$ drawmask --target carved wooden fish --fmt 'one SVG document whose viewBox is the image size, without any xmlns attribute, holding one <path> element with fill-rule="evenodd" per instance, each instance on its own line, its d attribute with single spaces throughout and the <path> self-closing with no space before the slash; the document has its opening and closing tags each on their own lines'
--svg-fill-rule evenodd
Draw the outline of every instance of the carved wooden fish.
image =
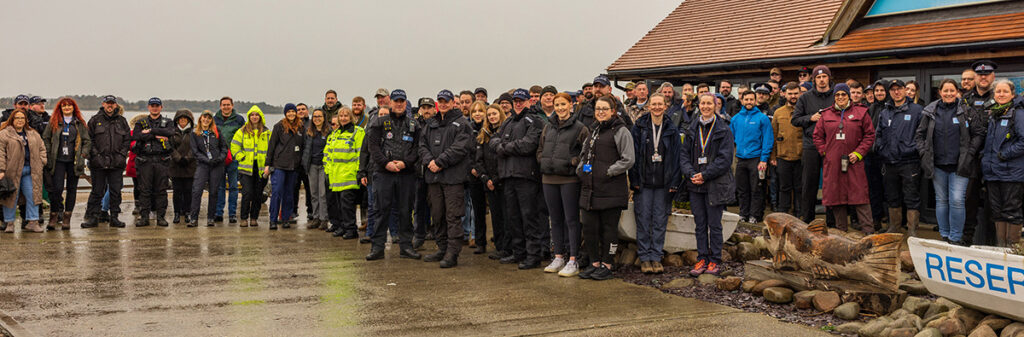
<svg viewBox="0 0 1024 337">
<path fill-rule="evenodd" d="M 815 278 L 824 279 L 844 278 L 869 282 L 885 289 L 896 291 L 898 287 L 898 278 L 900 270 L 899 251 L 903 234 L 891 233 L 870 235 L 856 241 L 842 236 L 830 235 L 822 219 L 815 220 L 809 225 L 803 223 L 800 219 L 786 213 L 772 213 L 765 218 L 770 237 L 769 246 L 773 254 L 773 265 L 774 269 L 792 268 L 810 272 Z"/>
</svg>

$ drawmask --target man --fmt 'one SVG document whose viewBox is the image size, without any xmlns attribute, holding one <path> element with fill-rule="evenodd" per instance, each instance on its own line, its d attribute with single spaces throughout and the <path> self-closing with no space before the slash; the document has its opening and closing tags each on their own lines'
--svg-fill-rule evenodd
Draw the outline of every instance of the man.
<svg viewBox="0 0 1024 337">
<path fill-rule="evenodd" d="M 769 74 L 769 78 L 771 81 L 775 81 L 775 83 L 780 83 L 782 80 L 782 73 L 781 69 L 777 67 L 773 67 L 772 69 L 771 67 Z"/>
<path fill-rule="evenodd" d="M 694 92 L 694 87 L 692 84 L 688 83 L 684 83 L 682 86 L 681 90 L 681 94 L 693 94 Z"/>
<path fill-rule="evenodd" d="M 771 87 L 766 83 L 758 83 L 754 85 L 754 89 L 753 91 L 755 99 L 755 105 L 761 113 L 771 117 L 771 107 L 769 101 L 771 97 Z"/>
<path fill-rule="evenodd" d="M 473 92 L 466 90 L 460 92 L 458 100 L 459 109 L 464 116 L 468 118 L 470 111 L 470 107 L 475 100 L 475 96 Z"/>
<path fill-rule="evenodd" d="M 592 100 L 594 97 L 594 93 L 593 95 L 594 89 L 592 82 L 588 82 L 583 84 L 582 88 L 581 88 L 583 96 L 583 100 L 586 101 Z"/>
<path fill-rule="evenodd" d="M 863 84 L 858 81 L 852 79 L 846 82 L 850 89 L 850 97 L 853 104 L 861 105 L 866 107 L 867 103 L 864 97 L 865 96 Z"/>
<path fill-rule="evenodd" d="M 795 105 L 791 124 L 804 130 L 803 138 L 802 161 L 803 169 L 802 202 L 800 207 L 803 212 L 802 220 L 806 223 L 810 223 L 814 219 L 817 200 L 817 193 L 822 164 L 822 158 L 819 154 L 813 142 L 813 133 L 817 123 L 821 118 L 821 111 L 834 104 L 831 80 L 831 71 L 827 66 L 819 65 L 814 68 L 814 88 L 802 94 Z"/>
<path fill-rule="evenodd" d="M 577 112 L 577 119 L 586 126 L 593 125 L 595 120 L 594 115 L 594 108 L 597 98 L 607 96 L 613 99 L 616 103 L 616 108 L 617 116 L 624 121 L 628 128 L 632 128 L 633 120 L 627 114 L 623 105 L 615 96 L 611 94 L 612 89 L 609 79 L 603 75 L 599 75 L 594 80 L 594 99 L 588 101 L 583 104 Z"/>
<path fill-rule="evenodd" d="M 158 226 L 165 227 L 169 225 L 165 217 L 167 206 L 167 189 L 169 188 L 168 163 L 174 147 L 169 139 L 174 133 L 174 126 L 170 119 L 162 116 L 162 101 L 156 97 L 152 97 L 148 103 L 149 115 L 135 123 L 132 133 L 132 137 L 135 141 L 132 151 L 136 154 L 135 158 L 139 196 L 139 210 L 140 217 L 136 219 L 135 227 L 149 226 L 149 212 L 155 213 Z"/>
<path fill-rule="evenodd" d="M 641 81 L 635 85 L 633 91 L 633 100 L 632 104 L 626 104 L 626 110 L 629 116 L 634 120 L 649 112 L 649 110 L 646 106 L 649 96 L 649 92 L 646 81 Z"/>
<path fill-rule="evenodd" d="M 890 82 L 888 89 L 891 100 L 887 102 L 876 127 L 876 137 L 875 150 L 883 161 L 883 176 L 885 187 L 885 197 L 889 212 L 889 222 L 886 231 L 890 233 L 899 232 L 903 220 L 902 211 L 903 206 L 907 209 L 906 217 L 909 236 L 915 236 L 920 214 L 921 198 L 920 199 L 921 173 L 920 159 L 915 141 L 915 134 L 921 119 L 922 106 L 908 101 L 906 97 L 906 84 L 898 79 Z"/>
<path fill-rule="evenodd" d="M 636 100 L 636 96 L 635 92 L 636 82 L 628 82 L 625 86 L 621 88 L 625 93 L 626 99 L 622 102 L 627 106 L 634 104 Z"/>
<path fill-rule="evenodd" d="M 881 224 L 888 214 L 885 203 L 885 185 L 882 172 L 883 160 L 876 151 L 870 151 L 864 155 L 865 172 L 868 183 L 869 195 L 873 221 L 878 224 Z M 874 83 L 868 96 L 874 96 L 874 103 L 868 106 L 868 114 L 872 120 L 872 125 L 877 128 L 879 121 L 879 116 L 889 100 L 888 89 L 890 82 L 884 79 L 880 79 Z M 876 144 L 882 141 L 876 136 Z"/>
<path fill-rule="evenodd" d="M 800 205 L 802 186 L 801 174 L 803 169 L 801 163 L 803 144 L 802 140 L 803 134 L 801 129 L 791 124 L 792 113 L 800 96 L 799 84 L 795 82 L 790 82 L 785 85 L 784 92 L 785 98 L 783 106 L 775 110 L 772 120 L 772 128 L 775 138 L 775 144 L 772 154 L 771 165 L 776 167 L 776 176 L 778 181 L 777 206 L 776 211 L 788 213 L 796 215 L 800 213 Z"/>
<path fill-rule="evenodd" d="M 389 91 L 385 88 L 378 88 L 376 91 L 374 96 L 377 104 L 374 108 L 369 111 L 369 116 L 378 116 L 378 110 L 382 108 L 389 108 L 391 104 L 390 99 L 390 95 Z"/>
<path fill-rule="evenodd" d="M 337 92 L 332 89 L 326 92 L 325 95 L 324 103 L 321 109 L 324 113 L 325 117 L 325 121 L 331 121 L 338 111 L 343 105 L 339 103 Z M 357 119 L 353 119 L 354 123 Z"/>
<path fill-rule="evenodd" d="M 504 114 L 507 116 L 511 113 L 512 109 L 512 98 L 510 94 L 506 93 L 502 93 L 499 97 L 496 102 L 502 109 Z"/>
<path fill-rule="evenodd" d="M 747 91 L 741 94 L 742 108 L 732 119 L 730 125 L 735 140 L 737 161 L 735 172 L 737 191 L 739 199 L 741 221 L 752 223 L 759 223 L 763 217 L 764 203 L 762 188 L 767 171 L 767 163 L 770 157 L 774 141 L 774 137 L 771 126 L 771 121 L 755 104 L 757 99 L 754 92 Z M 759 88 L 769 91 L 766 84 Z"/>
<path fill-rule="evenodd" d="M 498 174 L 504 185 L 506 217 L 509 231 L 511 254 L 499 260 L 504 264 L 519 263 L 519 269 L 528 269 L 537 268 L 541 262 L 543 229 L 540 225 L 539 198 L 540 193 L 539 166 L 536 155 L 540 136 L 543 126 L 540 119 L 525 112 L 530 96 L 526 90 L 518 89 L 513 92 L 513 112 L 501 126 L 491 141 L 499 157 Z M 600 76 L 595 81 L 595 89 L 609 88 L 607 79 Z"/>
<path fill-rule="evenodd" d="M 528 106 L 532 106 L 536 105 L 539 100 L 541 93 L 543 88 L 539 85 L 535 85 L 530 87 L 529 94 L 530 98 L 528 102 Z"/>
<path fill-rule="evenodd" d="M 375 232 L 376 224 L 381 212 L 376 203 L 375 191 L 372 184 L 374 175 L 377 169 L 376 165 L 372 165 L 368 149 L 368 145 L 365 138 L 360 151 L 360 163 L 357 175 L 361 185 L 366 189 L 367 211 L 367 215 L 365 223 L 365 237 L 359 240 L 360 243 L 371 243 Z M 398 215 L 397 208 L 392 208 L 390 220 L 387 225 L 392 238 L 392 243 L 399 243 L 398 222 Z M 368 125 L 372 126 L 381 118 L 388 116 L 391 110 L 389 106 L 379 106 L 374 108 L 368 117 L 369 121 Z M 379 94 L 388 90 L 381 88 L 376 92 Z M 385 101 L 390 105 L 391 103 L 390 96 Z M 417 168 L 417 172 L 421 172 L 421 168 Z M 383 100 L 378 97 L 377 100 L 379 102 Z"/>
<path fill-rule="evenodd" d="M 424 178 L 424 171 L 427 169 L 422 165 L 417 165 L 416 197 L 414 207 L 414 229 L 413 248 L 418 250 L 422 246 L 425 241 L 428 228 L 432 228 L 431 213 L 428 192 L 428 186 Z M 417 104 L 418 110 L 416 119 L 419 124 L 425 126 L 433 117 L 437 112 L 436 102 L 432 98 L 424 97 L 419 99 Z"/>
<path fill-rule="evenodd" d="M 351 106 L 353 117 L 353 121 L 356 125 L 365 129 L 368 124 L 369 120 L 365 111 L 366 106 L 364 98 L 360 96 L 356 96 L 352 99 Z"/>
<path fill-rule="evenodd" d="M 987 111 L 995 104 L 992 91 L 992 85 L 995 79 L 998 66 L 995 62 L 987 60 L 981 60 L 973 63 L 971 69 L 975 75 L 974 85 L 972 90 L 963 95 L 962 101 L 968 116 L 969 124 L 982 123 L 978 125 L 987 125 L 989 117 Z M 971 177 L 967 185 L 965 224 L 964 224 L 962 244 L 969 245 L 973 243 L 980 244 L 994 244 L 994 226 L 987 217 L 983 217 L 983 230 L 977 230 L 979 223 L 979 209 L 984 206 L 981 188 L 985 185 L 979 177 Z M 981 157 L 977 156 L 974 163 L 976 172 L 980 172 Z"/>
<path fill-rule="evenodd" d="M 388 224 L 393 217 L 397 217 L 401 258 L 421 259 L 421 255 L 412 248 L 411 240 L 413 235 L 411 219 L 412 206 L 415 190 L 415 171 L 419 158 L 416 145 L 419 140 L 421 131 L 417 122 L 406 114 L 407 104 L 405 91 L 397 88 L 388 95 L 392 106 L 380 108 L 389 113 L 377 119 L 372 124 L 365 137 L 371 163 L 367 164 L 374 166 L 373 181 L 376 206 L 384 212 L 378 212 L 376 224 Z M 384 258 L 384 248 L 388 232 L 386 228 L 377 228 L 373 234 L 371 251 L 366 257 L 367 261 L 378 260 Z"/>
<path fill-rule="evenodd" d="M 699 83 L 697 87 L 697 94 L 699 95 L 701 94 L 710 92 L 710 87 L 705 83 Z"/>
<path fill-rule="evenodd" d="M 45 103 L 48 101 L 40 96 L 32 96 L 29 101 L 29 112 L 28 125 L 39 133 L 42 134 L 45 130 L 46 126 L 48 126 L 50 120 L 50 116 L 46 110 Z"/>
<path fill-rule="evenodd" d="M 669 82 L 663 82 L 657 91 L 665 97 L 667 108 L 665 113 L 668 118 L 677 123 L 680 119 L 679 115 L 683 110 L 683 99 L 676 99 L 676 95 L 673 84 Z"/>
<path fill-rule="evenodd" d="M 5 122 L 9 117 L 12 112 L 19 109 L 27 111 L 30 104 L 30 98 L 28 95 L 20 94 L 15 97 L 14 102 L 14 108 L 9 108 L 4 110 L 0 118 L 0 122 Z"/>
<path fill-rule="evenodd" d="M 486 104 L 488 104 L 488 93 L 486 89 L 482 87 L 479 87 L 475 89 L 473 93 L 476 101 L 481 101 L 485 103 Z"/>
<path fill-rule="evenodd" d="M 132 140 L 130 128 L 126 119 L 122 116 L 123 112 L 112 94 L 103 97 L 102 107 L 98 113 L 91 118 L 88 123 L 88 130 L 93 143 L 90 149 L 88 163 L 90 170 L 92 188 L 88 199 L 85 220 L 80 227 L 85 228 L 93 228 L 98 226 L 101 201 L 108 190 L 114 192 L 109 195 L 110 200 L 109 204 L 110 210 L 109 223 L 110 227 L 124 228 L 125 224 L 117 218 L 120 212 L 121 192 L 123 181 L 123 173 L 126 166 L 129 147 Z"/>
<path fill-rule="evenodd" d="M 469 156 L 473 151 L 473 130 L 466 118 L 454 109 L 453 94 L 448 90 L 441 90 L 437 96 L 437 115 L 428 120 L 428 125 L 424 127 L 419 146 L 420 163 L 425 165 L 424 178 L 427 183 L 435 237 L 439 251 L 424 257 L 425 262 L 440 262 L 440 268 L 456 267 L 464 235 L 461 218 L 465 215 L 465 184 L 470 166 Z"/>
<path fill-rule="evenodd" d="M 309 222 L 313 217 L 312 206 L 308 175 L 305 169 L 298 169 L 296 183 L 293 190 L 293 201 L 291 219 L 287 220 L 294 225 L 298 216 L 298 207 L 300 188 L 304 187 L 306 199 L 305 200 L 307 219 Z M 300 120 L 303 127 L 303 132 L 309 126 L 310 120 L 310 112 L 307 105 L 299 102 L 296 106 L 296 117 Z M 335 101 L 335 105 L 341 106 Z"/>
<path fill-rule="evenodd" d="M 803 83 L 811 82 L 810 69 L 806 67 L 801 67 L 798 71 L 798 83 L 802 84 Z"/>
<path fill-rule="evenodd" d="M 724 106 L 729 116 L 733 116 L 740 111 L 740 102 L 736 98 L 731 95 L 732 89 L 732 83 L 727 80 L 722 80 L 719 85 L 719 92 L 725 99 Z"/>
<path fill-rule="evenodd" d="M 542 93 L 538 105 L 539 111 L 543 116 L 539 116 L 546 121 L 547 119 L 551 117 L 554 112 L 554 105 L 553 101 L 556 94 L 558 93 L 556 87 L 551 85 L 547 85 L 542 89 Z"/>
<path fill-rule="evenodd" d="M 215 222 L 223 222 L 225 200 L 227 201 L 229 222 L 233 224 L 237 222 L 236 213 L 238 197 L 238 163 L 234 161 L 225 167 L 226 183 L 227 187 L 218 185 L 217 190 L 218 196 L 225 196 L 218 198 L 215 213 Z M 214 116 L 214 122 L 217 127 L 220 134 L 220 139 L 223 144 L 231 144 L 235 133 L 245 125 L 245 117 L 235 112 L 232 97 L 225 96 L 220 99 L 220 112 Z M 272 129 L 272 125 L 267 127 Z"/>
<path fill-rule="evenodd" d="M 967 69 L 962 72 L 961 79 L 961 92 L 963 96 L 973 91 L 975 86 L 977 74 L 971 69 Z"/>
</svg>

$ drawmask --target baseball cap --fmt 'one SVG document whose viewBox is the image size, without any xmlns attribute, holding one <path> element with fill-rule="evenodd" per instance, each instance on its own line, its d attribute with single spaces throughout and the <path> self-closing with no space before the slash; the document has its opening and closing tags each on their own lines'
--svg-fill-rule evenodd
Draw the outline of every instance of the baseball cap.
<svg viewBox="0 0 1024 337">
<path fill-rule="evenodd" d="M 996 63 L 990 60 L 980 60 L 973 63 L 971 67 L 975 73 L 982 75 L 986 75 L 991 73 L 995 71 L 998 67 Z"/>
<path fill-rule="evenodd" d="M 44 103 L 48 101 L 46 99 L 41 97 L 42 96 L 32 96 L 30 99 L 30 104 Z"/>
<path fill-rule="evenodd" d="M 445 89 L 440 91 L 437 95 L 437 100 L 441 101 L 439 100 L 451 101 L 455 98 L 454 97 L 453 93 L 449 90 Z"/>
<path fill-rule="evenodd" d="M 423 97 L 418 100 L 418 107 L 428 106 L 432 107 L 435 105 L 435 101 L 432 99 L 428 97 Z"/>
<path fill-rule="evenodd" d="M 27 95 L 21 94 L 15 97 L 15 104 L 17 104 L 23 102 L 27 103 L 30 101 L 30 97 Z"/>
<path fill-rule="evenodd" d="M 103 103 L 116 103 L 116 97 L 112 95 L 107 95 L 103 97 Z"/>
<path fill-rule="evenodd" d="M 811 71 L 810 70 L 808 67 L 802 67 L 798 69 L 798 73 L 803 73 L 810 74 Z"/>
<path fill-rule="evenodd" d="M 514 99 L 529 100 L 530 96 L 527 90 L 520 88 L 518 89 L 517 89 L 513 92 L 512 97 Z"/>
<path fill-rule="evenodd" d="M 635 89 L 636 85 L 636 83 L 632 82 L 630 82 L 625 85 L 625 88 L 628 92 L 628 90 L 632 90 Z"/>
<path fill-rule="evenodd" d="M 591 82 L 587 82 L 583 84 L 581 88 L 584 89 L 590 87 L 594 86 L 593 85 Z"/>
<path fill-rule="evenodd" d="M 484 95 L 488 95 L 488 93 L 486 89 L 482 87 L 479 87 L 474 90 L 474 94 L 483 93 Z"/>
<path fill-rule="evenodd" d="M 153 97 L 148 100 L 148 104 L 151 105 L 162 105 L 162 102 L 160 98 L 156 97 Z"/>
<path fill-rule="evenodd" d="M 400 89 L 396 89 L 391 92 L 389 96 L 391 100 L 396 100 L 400 99 L 403 100 L 407 100 L 406 92 L 404 90 Z M 378 94 L 380 94 L 380 90 L 385 90 L 386 92 L 386 89 L 382 89 L 378 90 Z"/>
<path fill-rule="evenodd" d="M 375 97 L 386 96 L 390 96 L 390 94 L 388 90 L 384 88 L 380 88 L 376 90 Z"/>
<path fill-rule="evenodd" d="M 900 87 L 906 87 L 906 85 L 904 81 L 898 79 L 894 79 L 888 84 L 886 88 L 889 89 L 890 89 L 897 86 Z"/>
<path fill-rule="evenodd" d="M 610 81 L 607 77 L 603 75 L 600 75 L 594 78 L 593 83 L 596 84 L 601 84 L 605 86 L 606 86 L 610 85 Z"/>
</svg>

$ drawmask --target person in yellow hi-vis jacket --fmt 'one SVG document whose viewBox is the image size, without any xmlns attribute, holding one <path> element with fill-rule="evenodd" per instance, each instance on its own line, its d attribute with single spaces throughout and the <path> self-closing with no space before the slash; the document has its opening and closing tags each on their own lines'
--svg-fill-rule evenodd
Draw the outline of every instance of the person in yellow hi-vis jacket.
<svg viewBox="0 0 1024 337">
<path fill-rule="evenodd" d="M 359 166 L 359 156 L 365 134 L 364 128 L 354 125 L 351 109 L 341 108 L 332 123 L 334 130 L 328 137 L 327 144 L 324 150 L 324 169 L 327 174 L 329 191 L 328 196 L 328 210 L 331 228 L 335 237 L 341 236 L 345 240 L 358 238 L 355 215 L 355 205 L 359 189 L 359 185 L 357 181 L 357 173 Z"/>
<path fill-rule="evenodd" d="M 253 105 L 246 114 L 246 124 L 234 134 L 230 147 L 230 150 L 234 160 L 238 162 L 238 169 L 242 186 L 242 203 L 240 211 L 241 222 L 240 227 L 258 227 L 257 221 L 264 199 L 262 193 L 267 182 L 267 177 L 260 168 L 264 167 L 271 131 L 266 127 L 263 113 L 258 106 Z"/>
</svg>

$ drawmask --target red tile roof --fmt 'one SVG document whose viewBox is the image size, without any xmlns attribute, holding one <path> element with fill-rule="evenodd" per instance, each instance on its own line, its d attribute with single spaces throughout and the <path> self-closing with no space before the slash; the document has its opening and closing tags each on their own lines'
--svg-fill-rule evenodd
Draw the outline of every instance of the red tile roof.
<svg viewBox="0 0 1024 337">
<path fill-rule="evenodd" d="M 835 43 L 827 48 L 829 53 L 869 51 L 873 50 L 894 49 L 939 45 L 1024 38 L 1024 13 L 1011 13 L 992 16 L 899 26 L 859 30 L 852 31 Z"/>
</svg>

